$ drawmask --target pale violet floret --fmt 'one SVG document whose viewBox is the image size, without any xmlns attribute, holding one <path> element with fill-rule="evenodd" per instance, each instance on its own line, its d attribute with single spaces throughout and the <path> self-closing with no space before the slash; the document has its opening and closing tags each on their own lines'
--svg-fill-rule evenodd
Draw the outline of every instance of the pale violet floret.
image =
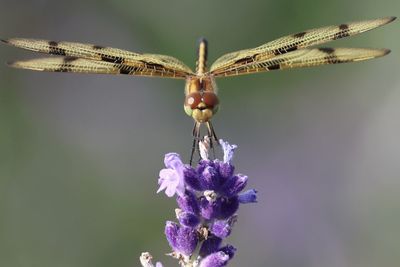
<svg viewBox="0 0 400 267">
<path fill-rule="evenodd" d="M 164 161 L 166 168 L 161 170 L 159 174 L 159 178 L 158 183 L 160 187 L 157 191 L 158 193 L 165 189 L 165 192 L 168 197 L 172 197 L 175 193 L 180 196 L 184 193 L 185 189 L 184 178 L 184 165 L 178 153 L 169 153 L 165 155 Z"/>
<path fill-rule="evenodd" d="M 224 163 L 229 163 L 232 161 L 234 153 L 234 151 L 237 147 L 237 145 L 232 144 L 232 145 L 227 142 L 220 139 L 219 142 L 222 147 L 224 153 L 223 160 Z"/>
</svg>

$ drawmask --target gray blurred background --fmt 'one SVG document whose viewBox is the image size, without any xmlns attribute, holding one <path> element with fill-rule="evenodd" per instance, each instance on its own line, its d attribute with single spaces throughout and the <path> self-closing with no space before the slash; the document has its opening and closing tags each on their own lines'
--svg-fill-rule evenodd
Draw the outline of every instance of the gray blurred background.
<svg viewBox="0 0 400 267">
<path fill-rule="evenodd" d="M 274 267 L 354 267 L 397 266 L 400 261 L 400 60 L 399 20 L 385 27 L 354 37 L 328 44 L 334 46 L 391 48 L 393 53 L 383 58 L 366 62 L 251 75 L 218 80 L 221 108 L 214 121 L 218 136 L 239 145 L 235 159 L 237 170 L 250 176 L 249 187 L 259 189 L 259 204 L 241 207 L 239 221 L 229 242 L 239 249 L 231 266 Z M 162 166 L 165 152 L 179 152 L 186 160 L 190 153 L 192 120 L 183 112 L 183 81 L 140 77 L 42 73 L 10 69 L 0 63 L 0 267 L 82 267 L 139 266 L 138 257 L 142 251 L 149 251 L 167 266 L 178 266 L 163 254 L 170 251 L 163 234 L 165 220 L 174 218 L 175 199 L 167 199 L 164 194 L 156 195 L 158 173 Z M 210 62 L 225 53 L 255 46 L 284 35 L 322 26 L 400 14 L 399 0 L 329 1 L 212 1 L 164 0 L 146 1 L 108 0 L 100 1 L 0 0 L 0 37 L 26 37 L 87 42 L 142 52 L 173 55 L 194 68 L 197 40 L 201 35 L 208 38 Z M 34 54 L 5 46 L 0 46 L 0 61 L 31 58 Z"/>
</svg>

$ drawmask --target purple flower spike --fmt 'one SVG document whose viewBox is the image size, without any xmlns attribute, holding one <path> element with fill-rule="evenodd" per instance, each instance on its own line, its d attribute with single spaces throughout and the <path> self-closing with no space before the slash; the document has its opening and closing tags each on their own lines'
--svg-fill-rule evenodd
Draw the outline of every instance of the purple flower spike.
<svg viewBox="0 0 400 267">
<path fill-rule="evenodd" d="M 252 203 L 256 203 L 257 201 L 257 191 L 254 189 L 250 189 L 238 195 L 239 202 L 243 204 Z"/>
<path fill-rule="evenodd" d="M 222 147 L 222 148 L 224 152 L 224 158 L 223 162 L 225 163 L 229 163 L 231 162 L 233 157 L 234 151 L 237 147 L 237 145 L 232 145 L 227 142 L 226 142 L 221 139 L 220 138 L 219 142 Z"/>
<path fill-rule="evenodd" d="M 220 251 L 213 253 L 208 256 L 201 261 L 199 267 L 221 267 L 226 266 L 230 258 L 229 255 L 221 251 Z"/>
<path fill-rule="evenodd" d="M 222 242 L 222 239 L 214 236 L 210 236 L 209 238 L 204 241 L 200 249 L 199 255 L 202 257 L 205 257 L 213 253 L 218 251 L 220 246 Z"/>
<path fill-rule="evenodd" d="M 175 211 L 179 223 L 167 221 L 165 228 L 165 234 L 168 242 L 173 251 L 169 255 L 179 260 L 180 266 L 212 267 L 221 267 L 226 266 L 236 253 L 236 248 L 223 242 L 230 236 L 237 217 L 236 213 L 240 204 L 257 202 L 257 191 L 253 189 L 241 193 L 247 185 L 248 177 L 242 174 L 235 174 L 235 168 L 232 164 L 234 152 L 237 147 L 219 139 L 224 155 L 223 161 L 216 159 L 212 160 L 208 157 L 211 146 L 207 140 L 200 141 L 201 159 L 195 167 L 183 164 L 179 155 L 175 153 L 166 154 L 164 162 L 166 167 L 160 171 L 158 192 L 165 190 L 167 196 L 172 196 L 177 193 L 176 201 L 179 207 Z M 149 261 L 145 262 L 141 259 L 142 267 L 154 267 L 149 257 Z M 157 263 L 155 267 L 162 267 L 162 263 Z"/>
<path fill-rule="evenodd" d="M 230 177 L 223 186 L 221 190 L 226 196 L 230 197 L 236 195 L 246 187 L 248 178 L 246 175 L 241 174 L 237 174 L 237 175 Z"/>
<path fill-rule="evenodd" d="M 167 169 L 162 169 L 159 174 L 159 178 L 158 183 L 160 187 L 157 191 L 157 193 L 165 189 L 165 192 L 168 197 L 172 197 L 176 192 L 179 196 L 183 194 L 185 190 L 184 179 L 183 170 L 184 172 L 184 165 L 181 160 L 179 155 L 175 153 L 169 153 L 165 155 L 164 163 Z"/>
</svg>

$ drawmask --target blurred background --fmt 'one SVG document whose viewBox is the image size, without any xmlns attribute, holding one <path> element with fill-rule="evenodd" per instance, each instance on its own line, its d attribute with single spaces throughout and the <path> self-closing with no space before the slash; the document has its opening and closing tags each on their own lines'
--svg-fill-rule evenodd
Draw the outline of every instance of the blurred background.
<svg viewBox="0 0 400 267">
<path fill-rule="evenodd" d="M 250 75 L 218 80 L 221 109 L 213 121 L 218 136 L 239 145 L 235 159 L 237 170 L 250 176 L 249 187 L 259 189 L 259 204 L 241 207 L 239 221 L 229 242 L 239 249 L 230 266 L 287 267 L 397 266 L 400 261 L 400 74 L 400 49 L 399 20 L 389 25 L 361 35 L 329 44 L 334 46 L 390 48 L 393 52 L 386 57 L 366 62 Z M 175 201 L 162 194 L 156 195 L 158 174 L 163 165 L 164 153 L 176 151 L 186 160 L 190 154 L 192 121 L 183 111 L 184 81 L 141 77 L 44 73 L 10 69 L 2 63 L 0 67 L 0 266 L 82 267 L 139 266 L 138 257 L 142 251 L 149 251 L 166 266 L 177 266 L 176 262 L 164 256 L 170 250 L 163 234 L 165 221 L 174 219 Z M 133 51 L 173 55 L 194 68 L 198 38 L 205 35 L 209 42 L 209 63 L 226 52 L 254 47 L 278 37 L 316 27 L 387 16 L 399 16 L 400 4 L 399 0 L 327 1 L 237 1 L 145 1 L 109 0 L 98 1 L 0 0 L 0 37 L 26 37 L 94 43 Z M 32 53 L 1 45 L 0 62 L 35 57 Z"/>
</svg>

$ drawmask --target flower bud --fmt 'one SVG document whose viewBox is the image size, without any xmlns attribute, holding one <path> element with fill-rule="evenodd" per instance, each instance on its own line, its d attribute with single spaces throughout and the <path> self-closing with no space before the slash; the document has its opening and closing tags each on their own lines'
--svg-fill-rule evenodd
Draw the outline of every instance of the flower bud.
<svg viewBox="0 0 400 267">
<path fill-rule="evenodd" d="M 182 211 L 177 213 L 177 217 L 181 225 L 193 228 L 197 226 L 200 222 L 199 218 L 194 214 L 190 212 L 189 212 Z"/>
<path fill-rule="evenodd" d="M 224 195 L 229 197 L 237 195 L 238 193 L 244 189 L 247 184 L 248 176 L 242 174 L 238 174 L 234 176 L 232 176 L 226 181 L 221 190 Z"/>
<path fill-rule="evenodd" d="M 238 197 L 234 196 L 236 197 L 226 198 L 220 198 L 221 200 L 220 208 L 219 213 L 217 217 L 219 219 L 227 219 L 233 215 L 235 214 L 239 207 L 239 204 Z"/>
<path fill-rule="evenodd" d="M 231 226 L 228 221 L 215 221 L 211 227 L 210 232 L 214 235 L 218 237 L 223 239 L 229 236 L 231 232 Z"/>
<path fill-rule="evenodd" d="M 203 242 L 199 252 L 200 257 L 204 257 L 208 256 L 208 255 L 218 251 L 222 241 L 222 239 L 214 236 L 210 236 L 208 239 Z"/>
<path fill-rule="evenodd" d="M 229 259 L 229 255 L 225 254 L 223 251 L 220 251 L 213 253 L 204 258 L 200 263 L 199 267 L 221 267 L 226 266 L 230 258 Z"/>
<path fill-rule="evenodd" d="M 256 203 L 257 201 L 257 191 L 255 189 L 251 189 L 239 194 L 238 198 L 240 203 L 244 204 L 251 203 Z"/>
<path fill-rule="evenodd" d="M 186 190 L 184 194 L 182 196 L 178 196 L 177 199 L 177 203 L 180 209 L 181 209 L 186 212 L 190 212 L 196 214 L 200 213 L 199 212 L 199 208 L 197 199 L 196 195 L 192 192 L 188 190 Z"/>
</svg>

